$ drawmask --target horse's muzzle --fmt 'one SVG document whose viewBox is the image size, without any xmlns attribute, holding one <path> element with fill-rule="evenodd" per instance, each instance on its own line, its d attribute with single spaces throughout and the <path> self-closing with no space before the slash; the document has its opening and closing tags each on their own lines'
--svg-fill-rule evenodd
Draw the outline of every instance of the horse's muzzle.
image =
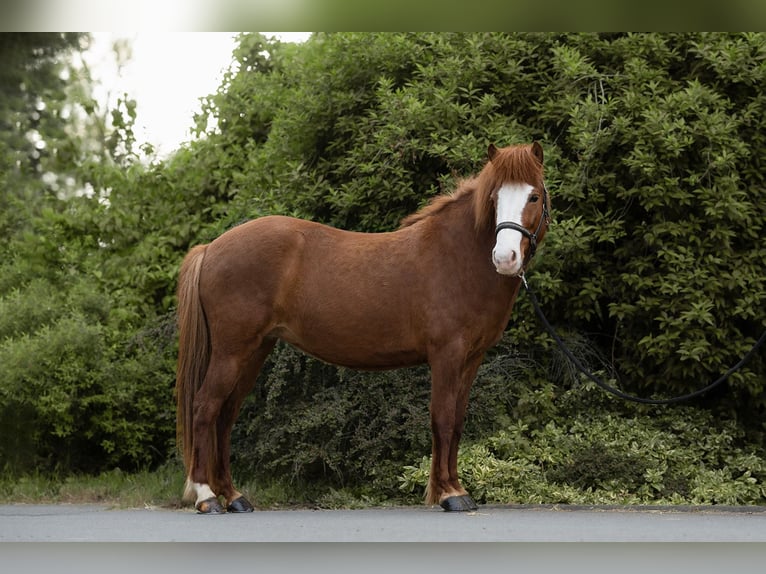
<svg viewBox="0 0 766 574">
<path fill-rule="evenodd" d="M 493 251 L 492 258 L 493 263 L 497 272 L 503 275 L 516 276 L 520 275 L 523 271 L 523 259 L 519 257 L 516 251 L 511 251 L 508 255 L 501 256 L 495 251 Z"/>
</svg>

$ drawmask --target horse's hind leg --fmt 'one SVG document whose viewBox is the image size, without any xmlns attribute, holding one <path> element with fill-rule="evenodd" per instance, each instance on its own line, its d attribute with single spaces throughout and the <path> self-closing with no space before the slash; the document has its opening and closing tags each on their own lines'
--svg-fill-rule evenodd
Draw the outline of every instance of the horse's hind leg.
<svg viewBox="0 0 766 574">
<path fill-rule="evenodd" d="M 194 500 L 199 513 L 212 514 L 224 512 L 213 489 L 220 486 L 217 483 L 219 457 L 218 452 L 218 422 L 224 408 L 239 384 L 250 363 L 252 347 L 224 352 L 214 346 L 204 382 L 194 398 L 193 417 L 193 439 L 192 458 L 187 479 L 185 498 Z M 229 409 L 232 413 L 238 409 Z"/>
<path fill-rule="evenodd" d="M 227 511 L 232 512 L 249 512 L 253 510 L 251 503 L 238 491 L 234 488 L 230 468 L 230 458 L 231 432 L 244 400 L 254 387 L 259 373 L 268 355 L 275 345 L 276 340 L 266 340 L 255 352 L 233 391 L 222 407 L 216 426 L 218 453 L 215 469 L 214 484 L 215 492 L 225 498 Z"/>
</svg>

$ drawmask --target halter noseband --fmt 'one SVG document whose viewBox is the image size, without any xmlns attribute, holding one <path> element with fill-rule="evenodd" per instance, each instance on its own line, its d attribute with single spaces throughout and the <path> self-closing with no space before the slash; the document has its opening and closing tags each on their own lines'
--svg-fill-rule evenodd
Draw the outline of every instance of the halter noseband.
<svg viewBox="0 0 766 574">
<path fill-rule="evenodd" d="M 533 234 L 521 225 L 514 222 L 506 221 L 498 223 L 495 232 L 496 238 L 500 231 L 507 229 L 518 231 L 529 240 L 529 252 L 524 265 L 534 256 L 537 248 L 537 240 L 542 228 L 543 223 L 549 224 L 550 220 L 550 216 L 548 208 L 548 196 L 547 187 L 543 181 L 543 192 L 542 196 L 543 204 L 543 212 L 538 224 L 537 228 Z"/>
</svg>

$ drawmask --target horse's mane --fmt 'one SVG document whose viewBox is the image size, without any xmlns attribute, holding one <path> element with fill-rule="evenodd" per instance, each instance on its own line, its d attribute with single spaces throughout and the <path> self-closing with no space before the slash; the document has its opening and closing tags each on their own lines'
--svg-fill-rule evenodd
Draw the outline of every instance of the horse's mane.
<svg viewBox="0 0 766 574">
<path fill-rule="evenodd" d="M 464 180 L 458 183 L 457 189 L 452 192 L 435 196 L 422 208 L 416 212 L 405 217 L 401 223 L 400 228 L 408 227 L 418 222 L 440 213 L 447 207 L 456 203 L 470 199 L 475 190 L 469 185 L 472 180 Z"/>
<path fill-rule="evenodd" d="M 475 229 L 478 231 L 494 225 L 494 193 L 502 184 L 510 182 L 526 182 L 537 186 L 542 184 L 543 172 L 541 163 L 533 153 L 531 145 L 521 145 L 498 149 L 479 174 L 472 178 L 461 180 L 453 192 L 436 196 L 424 207 L 403 219 L 400 228 L 408 227 L 427 218 L 437 215 L 450 205 L 468 201 L 474 216 Z"/>
</svg>

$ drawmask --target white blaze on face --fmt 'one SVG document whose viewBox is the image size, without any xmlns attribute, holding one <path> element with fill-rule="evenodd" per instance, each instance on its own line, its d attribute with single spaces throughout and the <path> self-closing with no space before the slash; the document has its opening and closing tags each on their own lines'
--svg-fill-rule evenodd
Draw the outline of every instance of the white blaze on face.
<svg viewBox="0 0 766 574">
<path fill-rule="evenodd" d="M 522 234 L 518 231 L 510 229 L 503 229 L 497 234 L 496 243 L 492 253 L 492 259 L 498 273 L 506 275 L 518 275 L 522 270 L 523 258 L 521 250 Z M 524 183 L 504 184 L 498 191 L 497 196 L 496 219 L 496 225 L 502 222 L 511 222 L 522 225 L 522 213 L 529 200 L 529 195 L 534 190 L 533 186 Z"/>
</svg>

